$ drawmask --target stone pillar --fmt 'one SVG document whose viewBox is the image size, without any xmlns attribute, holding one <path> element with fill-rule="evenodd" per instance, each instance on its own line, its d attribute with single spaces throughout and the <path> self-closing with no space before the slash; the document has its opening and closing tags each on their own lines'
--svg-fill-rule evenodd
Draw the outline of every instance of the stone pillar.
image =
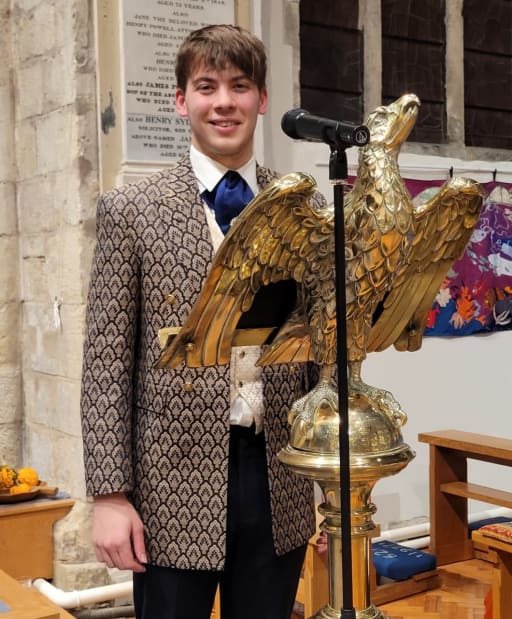
<svg viewBox="0 0 512 619">
<path fill-rule="evenodd" d="M 363 31 L 364 41 L 364 117 L 377 107 L 382 104 L 382 81 L 378 76 L 382 76 L 382 36 L 381 13 L 381 3 L 370 0 L 359 0 L 359 15 L 360 27 Z"/>
<path fill-rule="evenodd" d="M 463 0 L 452 0 L 446 3 L 445 27 L 446 33 L 446 99 L 448 140 L 450 144 L 460 148 L 464 148 L 464 67 L 463 63 L 464 53 L 464 44 L 463 40 L 464 32 L 463 16 L 462 12 Z"/>
<path fill-rule="evenodd" d="M 0 254 L 2 258 L 2 267 L 0 271 L 0 392 L 1 396 L 0 415 L 0 464 L 6 463 L 17 467 L 21 461 L 21 370 L 19 340 L 19 315 L 20 307 L 18 265 L 18 256 L 19 250 L 17 228 L 14 143 L 14 86 L 12 80 L 12 71 L 10 0 L 0 0 L 0 56 L 2 60 L 0 67 L 0 146 Z"/>
<path fill-rule="evenodd" d="M 36 467 L 43 479 L 70 493 L 77 502 L 76 510 L 82 516 L 73 520 L 78 531 L 89 521 L 85 500 L 79 404 L 84 309 L 94 236 L 94 218 L 98 187 L 95 68 L 92 4 L 78 0 L 48 0 L 44 2 L 11 0 L 11 10 L 13 75 L 15 82 L 14 114 L 9 125 L 14 127 L 14 147 L 9 152 L 15 152 L 18 220 L 18 238 L 13 237 L 11 251 L 4 250 L 4 255 L 14 256 L 21 285 L 21 303 L 7 330 L 16 333 L 15 316 L 19 317 L 21 330 L 23 411 L 23 465 Z M 73 543 L 65 551 L 59 541 L 58 527 L 55 532 L 60 562 L 73 564 L 78 553 L 81 561 L 93 559 L 90 542 L 79 535 L 80 549 Z M 14 275 L 11 286 L 0 285 L 0 291 L 16 289 Z"/>
</svg>

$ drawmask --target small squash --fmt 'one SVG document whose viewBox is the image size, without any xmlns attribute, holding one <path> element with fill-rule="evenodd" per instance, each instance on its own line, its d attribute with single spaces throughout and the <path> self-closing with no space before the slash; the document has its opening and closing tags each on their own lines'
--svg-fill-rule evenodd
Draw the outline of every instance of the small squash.
<svg viewBox="0 0 512 619">
<path fill-rule="evenodd" d="M 31 488 L 30 484 L 24 483 L 20 483 L 13 486 L 9 489 L 9 494 L 12 495 L 21 494 L 25 493 L 30 492 Z"/>
<path fill-rule="evenodd" d="M 17 474 L 15 470 L 11 467 L 5 464 L 0 466 L 0 489 L 9 489 L 14 486 L 17 480 Z"/>
<path fill-rule="evenodd" d="M 36 470 L 32 468 L 28 467 L 24 467 L 17 470 L 17 480 L 19 484 L 24 483 L 30 486 L 37 486 L 39 482 L 39 476 Z"/>
</svg>

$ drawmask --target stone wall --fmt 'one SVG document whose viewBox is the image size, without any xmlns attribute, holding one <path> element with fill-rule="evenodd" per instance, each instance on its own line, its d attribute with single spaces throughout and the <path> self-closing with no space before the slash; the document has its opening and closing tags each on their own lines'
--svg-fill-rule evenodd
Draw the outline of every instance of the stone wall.
<svg viewBox="0 0 512 619">
<path fill-rule="evenodd" d="M 58 558 L 63 565 L 92 560 L 90 542 L 85 539 L 88 506 L 83 502 L 84 491 L 79 402 L 84 307 L 94 234 L 94 217 L 98 186 L 93 3 L 81 0 L 3 0 L 2 20 L 12 28 L 10 44 L 2 37 L 2 45 L 10 48 L 1 55 L 11 59 L 11 68 L 0 68 L 0 118 L 7 119 L 0 127 L 1 133 L 10 136 L 11 146 L 0 152 L 0 189 L 7 215 L 0 218 L 0 248 L 9 268 L 0 270 L 0 339 L 9 343 L 0 351 L 0 382 L 10 381 L 7 392 L 13 403 L 7 403 L 3 392 L 0 404 L 0 423 L 8 428 L 0 440 L 1 456 L 17 465 L 34 466 L 43 478 L 79 499 L 70 519 L 76 532 L 69 544 L 69 524 L 59 543 L 59 526 L 56 530 Z"/>
</svg>

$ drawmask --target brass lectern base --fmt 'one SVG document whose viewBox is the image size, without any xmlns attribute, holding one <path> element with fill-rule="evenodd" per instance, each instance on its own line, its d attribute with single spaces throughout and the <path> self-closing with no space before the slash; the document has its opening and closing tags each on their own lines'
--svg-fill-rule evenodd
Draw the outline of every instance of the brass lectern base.
<svg viewBox="0 0 512 619">
<path fill-rule="evenodd" d="M 377 607 L 372 605 L 362 611 L 356 611 L 356 619 L 388 619 L 388 616 L 383 614 Z M 327 605 L 309 619 L 341 619 L 341 610 L 336 610 Z"/>
</svg>

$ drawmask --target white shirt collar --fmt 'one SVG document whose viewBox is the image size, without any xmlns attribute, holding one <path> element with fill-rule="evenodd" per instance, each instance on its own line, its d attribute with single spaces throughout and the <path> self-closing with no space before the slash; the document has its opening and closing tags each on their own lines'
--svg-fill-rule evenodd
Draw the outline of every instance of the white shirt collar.
<svg viewBox="0 0 512 619">
<path fill-rule="evenodd" d="M 193 171 L 197 179 L 200 193 L 202 193 L 205 189 L 211 191 L 225 174 L 228 169 L 218 162 L 210 158 L 191 145 L 190 150 L 190 158 Z M 245 179 L 255 196 L 259 190 L 257 182 L 256 169 L 256 162 L 254 156 L 240 168 L 235 170 Z"/>
</svg>

